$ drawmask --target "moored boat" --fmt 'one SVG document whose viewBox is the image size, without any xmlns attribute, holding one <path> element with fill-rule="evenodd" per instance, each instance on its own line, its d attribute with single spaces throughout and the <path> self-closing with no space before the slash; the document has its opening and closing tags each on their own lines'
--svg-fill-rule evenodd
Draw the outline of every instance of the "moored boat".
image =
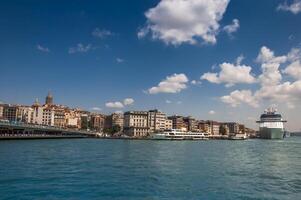
<svg viewBox="0 0 301 200">
<path fill-rule="evenodd" d="M 150 135 L 150 139 L 157 140 L 208 140 L 209 138 L 207 133 L 185 131 L 177 129 L 173 129 L 169 130 L 166 130 L 162 132 L 157 132 Z"/>
<path fill-rule="evenodd" d="M 277 112 L 276 108 L 272 107 L 265 110 L 265 113 L 260 116 L 260 120 L 256 122 L 259 124 L 259 137 L 263 139 L 282 139 L 285 137 L 284 124 L 287 121 L 282 118 L 281 114 L 275 113 Z"/>
</svg>

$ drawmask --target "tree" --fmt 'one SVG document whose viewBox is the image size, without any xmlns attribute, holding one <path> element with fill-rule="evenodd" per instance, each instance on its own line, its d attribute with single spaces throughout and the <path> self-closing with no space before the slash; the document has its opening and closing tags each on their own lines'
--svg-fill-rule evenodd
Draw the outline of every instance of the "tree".
<svg viewBox="0 0 301 200">
<path fill-rule="evenodd" d="M 112 132 L 113 134 L 117 133 L 121 131 L 121 127 L 118 125 L 114 125 L 112 128 Z"/>
<path fill-rule="evenodd" d="M 104 129 L 104 133 L 111 135 L 111 136 L 115 134 L 116 133 L 120 132 L 121 131 L 121 127 L 119 125 L 115 125 L 110 128 L 106 128 Z"/>
</svg>

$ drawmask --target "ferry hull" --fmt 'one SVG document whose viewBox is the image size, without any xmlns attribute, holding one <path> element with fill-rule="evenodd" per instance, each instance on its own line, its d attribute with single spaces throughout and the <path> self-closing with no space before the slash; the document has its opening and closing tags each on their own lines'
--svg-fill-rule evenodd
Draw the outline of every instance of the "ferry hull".
<svg viewBox="0 0 301 200">
<path fill-rule="evenodd" d="M 283 139 L 284 137 L 284 133 L 283 129 L 279 128 L 271 128 L 261 127 L 260 130 L 260 138 L 265 139 Z"/>
<path fill-rule="evenodd" d="M 210 139 L 207 137 L 203 137 L 197 136 L 199 137 L 193 136 L 195 137 L 189 136 L 174 136 L 158 135 L 154 134 L 150 136 L 149 139 L 156 140 L 206 140 Z"/>
</svg>

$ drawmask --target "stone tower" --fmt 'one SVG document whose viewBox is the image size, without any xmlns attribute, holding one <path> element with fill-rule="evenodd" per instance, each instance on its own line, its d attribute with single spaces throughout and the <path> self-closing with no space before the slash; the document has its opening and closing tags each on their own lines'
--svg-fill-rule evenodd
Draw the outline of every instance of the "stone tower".
<svg viewBox="0 0 301 200">
<path fill-rule="evenodd" d="M 49 92 L 47 96 L 46 95 L 46 99 L 45 104 L 48 105 L 53 105 L 53 97 L 51 93 Z"/>
</svg>

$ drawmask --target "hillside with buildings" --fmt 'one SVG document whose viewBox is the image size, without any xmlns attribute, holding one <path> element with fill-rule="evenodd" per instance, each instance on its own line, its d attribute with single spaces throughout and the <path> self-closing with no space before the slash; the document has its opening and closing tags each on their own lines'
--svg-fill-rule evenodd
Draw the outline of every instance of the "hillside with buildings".
<svg viewBox="0 0 301 200">
<path fill-rule="evenodd" d="M 209 120 L 199 120 L 189 116 L 184 116 L 176 115 L 170 116 L 158 110 L 138 111 L 130 111 L 123 113 L 113 113 L 108 115 L 86 111 L 78 108 L 70 108 L 67 106 L 56 104 L 55 105 L 53 96 L 49 93 L 45 99 L 45 103 L 41 104 L 37 99 L 31 106 L 23 105 L 0 104 L 0 120 L 5 121 L 40 125 L 60 128 L 65 129 L 84 130 L 102 133 L 112 136 L 116 136 L 125 135 L 130 137 L 141 138 L 146 137 L 155 132 L 161 132 L 165 130 L 178 129 L 194 132 L 204 132 L 212 136 L 234 136 L 238 134 L 246 134 L 250 136 L 255 136 L 255 131 L 246 127 L 242 124 L 235 122 L 220 122 Z"/>
</svg>

